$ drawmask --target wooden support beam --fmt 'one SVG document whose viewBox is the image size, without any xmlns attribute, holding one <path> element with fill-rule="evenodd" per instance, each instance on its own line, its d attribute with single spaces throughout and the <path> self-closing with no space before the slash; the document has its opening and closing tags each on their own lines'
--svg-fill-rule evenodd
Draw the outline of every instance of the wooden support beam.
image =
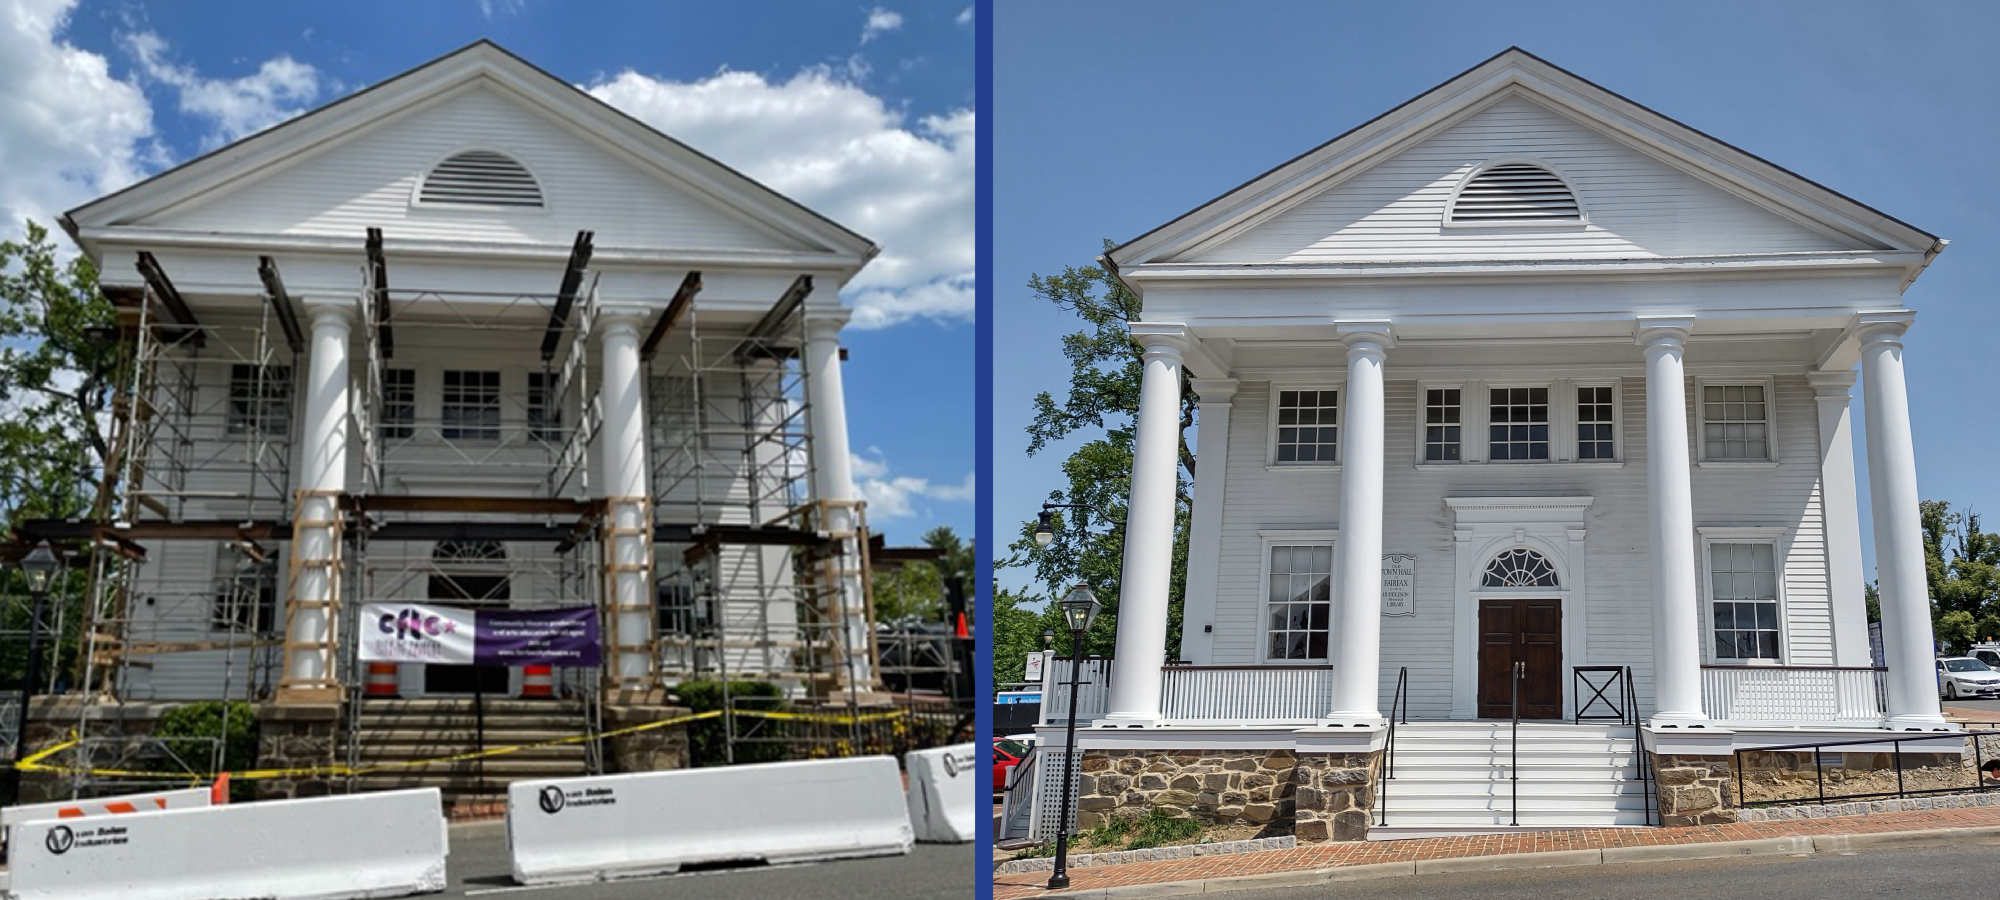
<svg viewBox="0 0 2000 900">
<path fill-rule="evenodd" d="M 411 513 L 416 512 L 483 513 L 523 515 L 553 515 L 568 516 L 588 514 L 597 508 L 597 502 L 563 498 L 449 496 L 390 495 L 347 495 L 345 504 L 351 512 Z"/>
<path fill-rule="evenodd" d="M 577 233 L 550 318 L 546 327 L 541 346 L 541 360 L 546 363 L 553 359 L 593 252 L 594 231 L 581 230 Z"/>
<path fill-rule="evenodd" d="M 690 271 L 684 278 L 678 290 L 650 332 L 641 349 L 641 358 L 650 358 L 668 334 L 691 307 L 695 297 L 703 287 L 700 271 Z"/>
<path fill-rule="evenodd" d="M 200 329 L 200 323 L 156 258 L 148 251 L 138 251 L 137 268 L 153 294 L 160 301 L 173 325 L 184 326 L 177 329 L 163 329 L 165 339 L 174 343 L 185 343 L 196 347 L 205 346 L 205 335 Z"/>
<path fill-rule="evenodd" d="M 266 291 L 267 300 L 270 304 L 284 334 L 287 344 L 294 353 L 304 352 L 305 338 L 292 302 L 285 288 L 274 259 L 269 256 L 260 256 L 258 272 Z"/>
<path fill-rule="evenodd" d="M 803 303 L 813 290 L 813 276 L 803 274 L 798 276 L 781 297 L 747 334 L 751 339 L 767 339 L 779 336 L 779 330 L 785 322 Z"/>
<path fill-rule="evenodd" d="M 394 357 L 394 339 L 391 321 L 390 297 L 386 271 L 386 262 L 383 249 L 383 234 L 381 228 L 369 227 L 366 231 L 365 247 L 374 295 L 375 320 L 373 324 L 384 360 Z"/>
</svg>

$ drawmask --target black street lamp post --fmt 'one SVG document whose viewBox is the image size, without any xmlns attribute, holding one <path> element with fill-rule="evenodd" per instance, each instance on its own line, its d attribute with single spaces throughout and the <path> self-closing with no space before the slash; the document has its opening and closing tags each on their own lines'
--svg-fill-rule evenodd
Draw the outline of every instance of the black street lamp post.
<svg viewBox="0 0 2000 900">
<path fill-rule="evenodd" d="M 1062 799 L 1058 809 L 1059 822 L 1053 872 L 1047 886 L 1052 890 L 1066 888 L 1071 884 L 1066 872 L 1068 835 L 1074 823 L 1074 815 L 1071 809 L 1071 788 L 1075 765 L 1075 739 L 1078 695 L 1085 634 L 1102 606 L 1087 585 L 1078 584 L 1060 604 L 1067 625 L 1072 635 L 1072 672 L 1067 721 Z"/>
<path fill-rule="evenodd" d="M 41 626 L 50 583 L 61 564 L 47 543 L 43 542 L 19 562 L 32 598 L 28 651 L 25 669 L 25 677 L 20 690 L 19 706 L 15 720 L 15 734 L 12 761 L 15 765 L 8 768 L 5 779 L 9 802 L 18 804 L 20 797 L 20 773 L 17 766 L 24 757 L 27 744 L 26 723 L 30 704 L 41 677 Z"/>
</svg>

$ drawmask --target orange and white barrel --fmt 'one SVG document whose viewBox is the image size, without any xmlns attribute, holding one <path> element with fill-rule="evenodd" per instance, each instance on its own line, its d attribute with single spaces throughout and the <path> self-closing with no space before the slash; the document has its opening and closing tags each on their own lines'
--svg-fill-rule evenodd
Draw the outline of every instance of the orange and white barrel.
<svg viewBox="0 0 2000 900">
<path fill-rule="evenodd" d="M 522 693 L 523 698 L 552 698 L 554 694 L 554 685 L 553 666 L 546 664 L 523 666 Z"/>
<path fill-rule="evenodd" d="M 398 665 L 394 663 L 369 662 L 365 686 L 365 696 L 375 698 L 387 697 L 393 698 L 398 696 Z"/>
</svg>

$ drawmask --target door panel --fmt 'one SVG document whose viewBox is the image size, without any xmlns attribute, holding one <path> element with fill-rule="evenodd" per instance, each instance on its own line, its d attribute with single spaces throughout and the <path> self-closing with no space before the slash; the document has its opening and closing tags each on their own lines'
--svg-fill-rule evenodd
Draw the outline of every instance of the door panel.
<svg viewBox="0 0 2000 900">
<path fill-rule="evenodd" d="M 1511 680 L 1514 662 L 1526 662 L 1526 670 L 1520 686 L 1521 718 L 1552 719 L 1562 716 L 1561 604 L 1557 600 L 1481 599 L 1479 611 L 1480 643 L 1478 670 L 1477 716 L 1481 718 L 1511 718 L 1513 713 Z"/>
</svg>

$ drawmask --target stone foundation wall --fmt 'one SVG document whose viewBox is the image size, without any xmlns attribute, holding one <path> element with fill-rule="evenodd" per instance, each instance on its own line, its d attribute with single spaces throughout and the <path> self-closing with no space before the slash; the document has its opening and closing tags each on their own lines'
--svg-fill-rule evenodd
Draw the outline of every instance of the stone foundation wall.
<svg viewBox="0 0 2000 900">
<path fill-rule="evenodd" d="M 607 772 L 622 773 L 656 771 L 688 768 L 691 763 L 688 725 L 684 723 L 611 736 L 603 741 Z M 603 711 L 604 730 L 613 731 L 686 715 L 691 711 L 686 707 L 650 706 L 606 706 Z"/>
<path fill-rule="evenodd" d="M 1086 750 L 1080 762 L 1078 829 L 1093 828 L 1112 818 L 1139 818 L 1158 808 L 1175 817 L 1193 817 L 1209 831 L 1226 828 L 1255 828 L 1257 838 L 1291 834 L 1293 819 L 1294 771 L 1298 761 L 1288 750 Z"/>
<path fill-rule="evenodd" d="M 1738 802 L 1732 756 L 1690 756 L 1655 754 L 1651 754 L 1661 825 L 1669 827 L 1737 822 Z"/>
<path fill-rule="evenodd" d="M 1382 753 L 1378 751 L 1364 754 L 1302 754 L 1295 771 L 1296 797 L 1295 835 L 1300 843 L 1365 840 L 1373 818 L 1375 793 Z"/>
<path fill-rule="evenodd" d="M 138 737 L 152 734 L 159 720 L 172 705 L 155 703 L 101 704 L 85 709 L 80 696 L 76 695 L 35 696 L 23 723 L 24 757 L 68 741 L 73 731 L 84 737 L 126 736 Z M 60 772 L 28 771 L 21 773 L 21 803 L 45 802 L 71 798 L 71 776 Z M 67 752 L 53 757 L 46 764 L 65 765 L 76 761 L 76 755 Z M 103 758 L 97 761 L 98 767 L 121 768 L 119 759 Z"/>
<path fill-rule="evenodd" d="M 298 705 L 261 704 L 255 709 L 260 728 L 258 766 L 262 769 L 324 769 L 344 760 L 340 758 L 342 720 L 338 704 Z M 345 780 L 306 773 L 256 781 L 258 799 L 292 799 L 327 795 L 345 790 Z"/>
</svg>

